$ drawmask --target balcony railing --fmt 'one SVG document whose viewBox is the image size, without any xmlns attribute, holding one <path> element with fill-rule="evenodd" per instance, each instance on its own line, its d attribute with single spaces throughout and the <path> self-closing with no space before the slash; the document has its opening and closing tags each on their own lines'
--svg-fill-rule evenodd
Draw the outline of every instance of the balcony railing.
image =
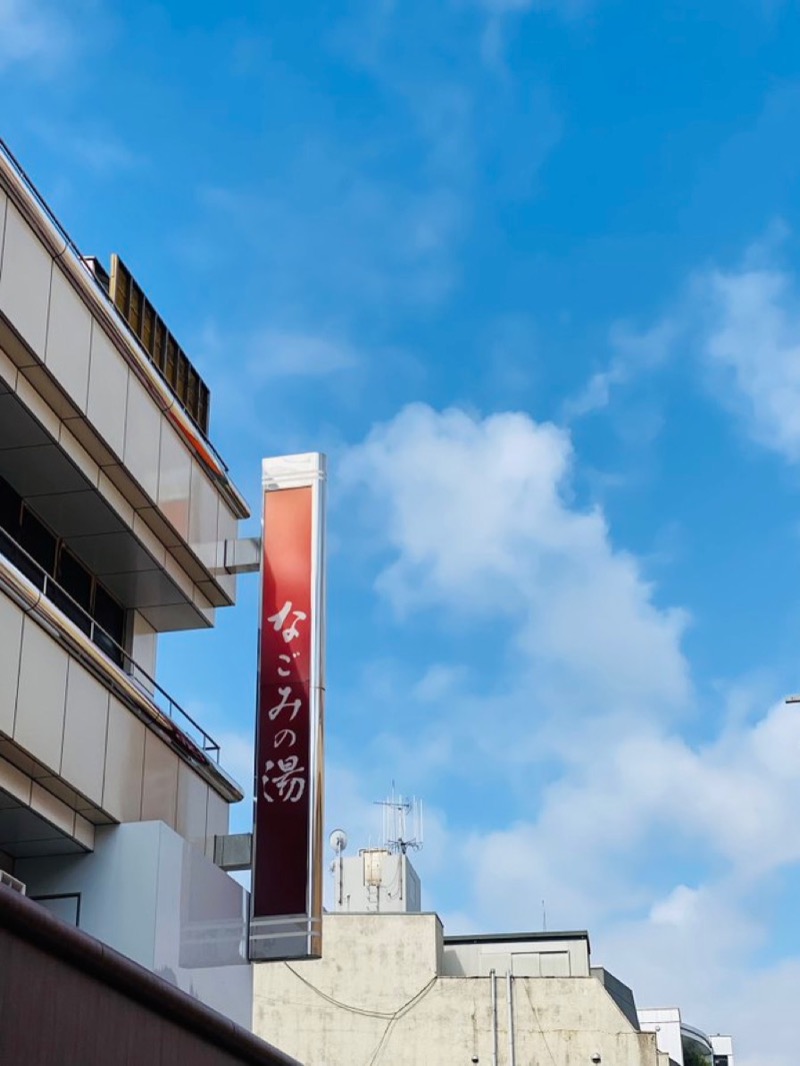
<svg viewBox="0 0 800 1066">
<path fill-rule="evenodd" d="M 172 739 L 193 755 L 195 746 L 208 758 L 219 764 L 220 746 L 166 690 L 111 636 L 97 622 L 7 531 L 0 529 L 0 553 L 62 613 L 88 637 L 110 662 L 111 669 L 121 669 L 156 708 L 176 727 Z"/>
</svg>

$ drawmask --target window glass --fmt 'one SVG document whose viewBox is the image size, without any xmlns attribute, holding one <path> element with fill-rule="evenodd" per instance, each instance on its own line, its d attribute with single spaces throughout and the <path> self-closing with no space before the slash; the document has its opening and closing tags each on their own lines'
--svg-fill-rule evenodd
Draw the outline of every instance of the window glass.
<svg viewBox="0 0 800 1066">
<path fill-rule="evenodd" d="M 56 539 L 39 519 L 29 510 L 27 506 L 23 504 L 19 541 L 25 552 L 49 575 L 53 575 L 55 562 L 56 546 Z M 20 567 L 26 575 L 40 587 L 43 585 L 42 576 L 35 566 L 32 566 L 28 560 L 20 560 Z"/>
<path fill-rule="evenodd" d="M 22 500 L 10 485 L 4 479 L 0 478 L 0 527 L 15 535 L 18 533 L 21 517 Z"/>
<path fill-rule="evenodd" d="M 48 595 L 67 616 L 87 634 L 91 634 L 91 621 L 88 615 L 91 606 L 92 586 L 92 577 L 79 561 L 62 544 L 58 554 L 58 563 L 55 578 L 56 584 L 48 587 Z"/>
<path fill-rule="evenodd" d="M 57 582 L 85 611 L 89 612 L 91 608 L 92 590 L 92 576 L 83 565 L 63 544 L 59 552 L 58 568 L 56 575 Z"/>
<path fill-rule="evenodd" d="M 123 666 L 123 656 L 117 646 L 123 644 L 125 615 L 123 608 L 92 575 L 80 561 L 28 508 L 9 484 L 0 477 L 0 552 L 8 559 L 76 624 L 87 634 L 92 634 L 91 615 L 104 632 L 94 629 L 94 642 L 117 664 Z M 46 587 L 43 570 L 48 577 Z"/>
<path fill-rule="evenodd" d="M 104 632 L 95 631 L 95 643 L 111 658 L 119 665 L 123 665 L 123 656 L 115 645 L 123 645 L 125 611 L 98 582 L 95 589 L 94 618 Z"/>
</svg>

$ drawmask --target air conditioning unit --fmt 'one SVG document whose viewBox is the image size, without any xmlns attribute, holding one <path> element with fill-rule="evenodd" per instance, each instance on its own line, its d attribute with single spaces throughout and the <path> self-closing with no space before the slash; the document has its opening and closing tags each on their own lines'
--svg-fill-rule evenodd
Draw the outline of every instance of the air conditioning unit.
<svg viewBox="0 0 800 1066">
<path fill-rule="evenodd" d="M 10 874 L 0 869 L 0 885 L 3 885 L 23 895 L 26 895 L 26 885 L 21 881 Z"/>
</svg>

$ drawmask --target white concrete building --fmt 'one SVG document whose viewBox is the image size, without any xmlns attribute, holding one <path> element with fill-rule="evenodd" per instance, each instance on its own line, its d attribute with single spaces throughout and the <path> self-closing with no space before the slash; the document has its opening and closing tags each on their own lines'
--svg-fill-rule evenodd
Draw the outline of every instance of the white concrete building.
<svg viewBox="0 0 800 1066">
<path fill-rule="evenodd" d="M 229 805 L 243 797 L 240 787 L 222 770 L 215 741 L 156 682 L 156 650 L 160 632 L 213 625 L 216 609 L 234 603 L 236 581 L 225 562 L 247 508 L 207 438 L 208 391 L 141 289 L 116 259 L 110 280 L 95 262 L 85 262 L 5 148 L 0 150 L 0 870 L 25 884 L 29 897 L 250 1026 L 250 974 L 242 954 L 246 905 L 244 890 L 213 863 L 216 838 L 227 834 Z"/>
<path fill-rule="evenodd" d="M 708 1036 L 712 1046 L 714 1061 L 714 1066 L 735 1066 L 734 1062 L 733 1045 L 732 1037 L 727 1035 L 715 1034 Z"/>
<path fill-rule="evenodd" d="M 637 1012 L 641 1029 L 655 1034 L 659 1049 L 669 1055 L 670 1062 L 678 1066 L 734 1066 L 733 1044 L 730 1036 L 715 1035 L 711 1036 L 683 1021 L 678 1007 L 664 1008 L 641 1008 Z"/>
<path fill-rule="evenodd" d="M 559 1066 L 605 1063 L 609 1066 L 667 1066 L 668 1056 L 658 1052 L 654 1035 L 639 1031 L 631 991 L 604 971 L 590 968 L 588 935 L 582 932 L 446 938 L 437 915 L 428 913 L 325 914 L 323 925 L 324 953 L 322 960 L 254 965 L 254 1033 L 269 1033 L 276 1044 L 308 1066 L 378 1066 L 453 1066 L 470 1063 L 500 1066 L 538 1062 Z"/>
<path fill-rule="evenodd" d="M 334 886 L 334 908 L 336 912 L 399 913 L 417 913 L 421 911 L 421 884 L 418 876 L 406 854 L 383 847 L 362 849 L 357 856 L 338 855 L 333 864 Z"/>
</svg>

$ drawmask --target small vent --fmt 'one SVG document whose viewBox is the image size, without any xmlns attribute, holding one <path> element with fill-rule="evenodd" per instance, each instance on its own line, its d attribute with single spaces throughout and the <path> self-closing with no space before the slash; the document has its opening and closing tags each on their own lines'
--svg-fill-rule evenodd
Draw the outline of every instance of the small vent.
<svg viewBox="0 0 800 1066">
<path fill-rule="evenodd" d="M 26 895 L 26 884 L 4 871 L 0 870 L 0 885 L 3 885 L 23 895 Z"/>
</svg>

